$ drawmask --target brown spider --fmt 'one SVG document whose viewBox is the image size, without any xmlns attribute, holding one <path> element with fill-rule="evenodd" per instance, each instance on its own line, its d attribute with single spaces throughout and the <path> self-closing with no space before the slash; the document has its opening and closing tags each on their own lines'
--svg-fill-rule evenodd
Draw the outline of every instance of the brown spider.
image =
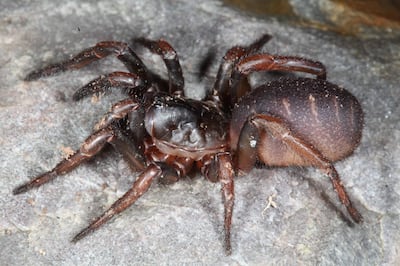
<svg viewBox="0 0 400 266">
<path fill-rule="evenodd" d="M 184 96 L 184 80 L 177 54 L 170 44 L 163 40 L 140 39 L 136 41 L 162 57 L 168 71 L 168 83 L 163 83 L 151 73 L 126 43 L 113 41 L 101 42 L 85 50 L 69 60 L 30 73 L 25 80 L 29 81 L 68 70 L 77 69 L 112 54 L 123 62 L 129 72 L 114 72 L 96 79 L 74 93 L 73 99 L 78 100 L 90 94 L 104 92 L 111 88 L 119 88 L 127 94 L 128 98 L 116 103 L 95 127 L 95 131 L 88 137 L 77 151 L 59 163 L 51 170 L 16 188 L 14 194 L 22 193 L 34 187 L 38 187 L 56 177 L 67 173 L 97 154 L 109 143 L 113 146 L 139 174 L 131 188 L 106 211 L 72 239 L 78 241 L 130 206 L 148 190 L 153 180 L 157 178 L 166 183 L 171 183 L 197 169 L 209 180 L 221 183 L 224 209 L 225 248 L 228 255 L 231 251 L 230 234 L 234 195 L 234 173 L 248 173 L 257 162 L 272 166 L 285 166 L 296 165 L 317 167 L 328 175 L 339 198 L 355 222 L 361 222 L 362 218 L 358 211 L 353 207 L 332 163 L 350 155 L 360 141 L 364 114 L 357 99 L 344 89 L 326 81 L 325 67 L 319 62 L 298 57 L 273 55 L 257 52 L 271 38 L 268 34 L 247 47 L 232 47 L 224 56 L 213 88 L 203 101 L 189 99 Z M 303 72 L 316 75 L 318 79 L 308 78 L 283 78 L 265 84 L 252 90 L 246 78 L 251 72 L 268 70 L 291 71 Z"/>
</svg>

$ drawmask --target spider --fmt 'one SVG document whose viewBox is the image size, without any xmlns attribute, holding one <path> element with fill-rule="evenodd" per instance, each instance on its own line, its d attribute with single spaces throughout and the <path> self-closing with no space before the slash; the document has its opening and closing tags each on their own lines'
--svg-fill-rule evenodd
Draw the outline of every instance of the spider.
<svg viewBox="0 0 400 266">
<path fill-rule="evenodd" d="M 126 67 L 129 72 L 114 72 L 95 79 L 75 92 L 72 99 L 79 100 L 91 94 L 97 94 L 118 88 L 126 94 L 127 98 L 113 104 L 111 108 L 95 126 L 94 131 L 72 155 L 60 162 L 51 170 L 14 189 L 13 194 L 19 194 L 40 186 L 58 176 L 66 174 L 97 154 L 110 143 L 121 154 L 130 166 L 139 173 L 131 188 L 108 209 L 73 238 L 73 242 L 78 241 L 133 204 L 149 189 L 153 181 L 157 179 L 166 184 L 174 183 L 189 173 L 198 170 L 211 182 L 221 182 L 224 207 L 224 241 L 226 253 L 231 254 L 230 234 L 234 199 L 234 180 L 236 175 L 248 173 L 257 163 L 269 166 L 312 166 L 320 169 L 329 177 L 340 200 L 353 220 L 359 224 L 363 218 L 350 201 L 333 163 L 350 155 L 359 144 L 363 122 L 363 112 L 356 98 L 343 88 L 326 81 L 326 70 L 322 63 L 301 57 L 274 55 L 259 52 L 271 36 L 267 34 L 247 46 L 235 46 L 227 51 L 220 65 L 214 86 L 202 101 L 185 97 L 183 76 L 177 53 L 166 40 L 137 39 L 136 42 L 162 58 L 168 71 L 168 81 L 164 82 L 149 70 L 133 50 L 125 42 L 107 41 L 98 43 L 68 60 L 31 72 L 24 80 L 30 81 L 64 71 L 78 69 L 110 55 L 116 56 Z M 309 73 L 317 78 L 305 77 L 281 78 L 252 89 L 248 81 L 249 74 L 259 71 L 291 71 Z"/>
</svg>

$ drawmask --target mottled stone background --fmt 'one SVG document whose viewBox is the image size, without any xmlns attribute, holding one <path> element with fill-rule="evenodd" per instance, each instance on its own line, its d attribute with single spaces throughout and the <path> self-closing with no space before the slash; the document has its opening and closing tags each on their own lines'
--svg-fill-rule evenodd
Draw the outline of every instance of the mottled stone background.
<svg viewBox="0 0 400 266">
<path fill-rule="evenodd" d="M 39 1 L 18 0 L 0 2 L 0 265 L 122 265 L 175 264 L 276 265 L 393 265 L 400 260 L 400 184 L 399 177 L 400 109 L 399 105 L 400 33 L 397 17 L 371 7 L 371 12 L 343 5 L 336 1 L 311 1 L 306 7 L 299 1 L 287 1 L 287 6 L 256 13 L 245 13 L 215 0 L 197 1 L 170 0 L 166 1 L 77 1 Z M 275 37 L 263 48 L 270 53 L 297 55 L 317 59 L 326 65 L 330 81 L 346 88 L 359 99 L 365 112 L 365 127 L 362 141 L 354 155 L 335 164 L 349 193 L 365 220 L 363 224 L 350 226 L 327 177 L 315 169 L 287 168 L 255 169 L 248 176 L 236 179 L 236 200 L 232 233 L 233 255 L 226 257 L 222 248 L 223 212 L 219 184 L 209 183 L 199 176 L 189 178 L 168 187 L 155 183 L 147 194 L 133 206 L 92 235 L 75 244 L 70 243 L 71 238 L 127 190 L 135 178 L 120 155 L 111 149 L 73 172 L 40 188 L 18 196 L 12 196 L 12 189 L 32 177 L 53 167 L 71 148 L 75 150 L 90 132 L 92 127 L 113 102 L 123 97 L 117 93 L 97 99 L 86 99 L 76 103 L 70 98 L 75 90 L 98 75 L 123 68 L 121 63 L 111 58 L 82 69 L 33 82 L 23 82 L 24 76 L 33 69 L 64 59 L 102 40 L 130 41 L 134 37 L 164 38 L 170 41 L 179 53 L 186 80 L 186 91 L 189 96 L 200 98 L 212 84 L 220 59 L 228 48 L 235 44 L 247 44 L 267 32 Z M 159 58 L 141 49 L 137 51 L 149 65 L 164 75 L 165 70 Z M 204 79 L 199 82 L 198 75 L 201 62 L 210 51 L 215 52 L 215 58 Z M 277 207 L 264 210 L 269 196 L 276 202 Z"/>
</svg>

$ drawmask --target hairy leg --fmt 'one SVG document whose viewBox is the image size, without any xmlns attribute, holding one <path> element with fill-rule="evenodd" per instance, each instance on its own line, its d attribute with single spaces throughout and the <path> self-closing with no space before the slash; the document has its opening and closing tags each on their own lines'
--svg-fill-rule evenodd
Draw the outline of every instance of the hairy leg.
<svg viewBox="0 0 400 266">
<path fill-rule="evenodd" d="M 154 164 L 150 164 L 137 178 L 133 185 L 131 189 L 127 191 L 124 195 L 115 202 L 110 208 L 97 218 L 87 227 L 79 233 L 73 238 L 72 242 L 76 242 L 89 234 L 111 219 L 115 215 L 125 210 L 130 206 L 136 202 L 136 200 L 146 192 L 150 186 L 154 178 L 156 178 L 161 175 L 162 171 L 158 166 Z"/>
<path fill-rule="evenodd" d="M 161 39 L 156 41 L 143 38 L 139 38 L 134 41 L 142 45 L 148 49 L 152 52 L 157 54 L 161 56 L 167 68 L 169 77 L 169 92 L 171 95 L 184 96 L 184 80 L 182 70 L 179 61 L 177 53 L 171 45 L 166 41 Z"/>
<path fill-rule="evenodd" d="M 266 33 L 262 37 L 246 47 L 237 46 L 233 47 L 227 51 L 220 65 L 214 85 L 213 89 L 207 97 L 212 100 L 222 101 L 224 107 L 229 111 L 241 96 L 250 90 L 250 86 L 248 83 L 247 77 L 243 76 L 240 77 L 240 82 L 238 79 L 238 85 L 234 89 L 230 84 L 231 76 L 235 66 L 240 59 L 250 55 L 260 50 L 272 37 Z"/>
<path fill-rule="evenodd" d="M 95 126 L 95 130 L 100 130 L 98 129 L 104 128 L 112 124 L 112 123 L 125 117 L 130 113 L 137 111 L 140 107 L 138 102 L 137 101 L 130 98 L 127 98 L 116 103 L 111 107 L 110 111 L 106 113 L 103 117 Z"/>
<path fill-rule="evenodd" d="M 227 255 L 231 254 L 231 241 L 230 239 L 231 231 L 232 215 L 234 203 L 234 176 L 235 174 L 233 169 L 232 162 L 230 155 L 226 153 L 217 155 L 218 167 L 218 174 L 222 188 L 222 192 L 224 204 L 224 222 L 225 240 L 224 238 L 225 244 L 225 250 Z"/>
<path fill-rule="evenodd" d="M 273 70 L 284 71 L 293 71 L 314 74 L 320 79 L 326 79 L 326 70 L 324 66 L 321 62 L 315 61 L 300 57 L 292 56 L 284 56 L 265 54 L 256 54 L 245 57 L 238 61 L 236 65 L 232 76 L 233 82 L 238 79 L 242 76 L 245 75 L 245 76 L 253 72 L 260 71 L 269 71 Z"/>
<path fill-rule="evenodd" d="M 59 163 L 51 170 L 40 175 L 28 182 L 14 189 L 12 194 L 21 194 L 33 188 L 38 187 L 48 182 L 58 176 L 66 174 L 74 169 L 84 162 L 92 158 L 97 154 L 105 147 L 107 143 L 112 144 L 116 150 L 123 154 L 124 157 L 133 168 L 140 170 L 144 169 L 145 162 L 143 158 L 136 148 L 135 143 L 130 142 L 124 135 L 120 128 L 114 122 L 113 124 L 96 131 L 88 137 L 74 154 L 63 160 Z"/>
<path fill-rule="evenodd" d="M 117 88 L 123 90 L 126 94 L 131 95 L 136 95 L 140 96 L 144 91 L 146 87 L 146 81 L 142 80 L 139 76 L 133 73 L 121 72 L 114 72 L 109 74 L 102 76 L 91 81 L 86 85 L 82 87 L 75 92 L 73 96 L 73 100 L 77 101 L 89 95 L 94 94 L 98 94 L 106 92 L 112 88 Z"/>
<path fill-rule="evenodd" d="M 18 187 L 13 190 L 13 194 L 19 194 L 27 191 L 35 187 L 38 187 L 60 175 L 64 175 L 77 167 L 82 163 L 86 161 L 94 156 L 102 150 L 106 143 L 111 141 L 114 136 L 114 131 L 110 128 L 105 128 L 95 132 L 87 138 L 78 150 L 73 154 L 56 165 L 52 170 L 47 172 L 40 175 L 28 182 Z"/>
<path fill-rule="evenodd" d="M 53 64 L 38 70 L 36 70 L 28 74 L 25 78 L 26 81 L 36 80 L 42 77 L 51 76 L 64 71 L 78 69 L 83 67 L 93 62 L 111 55 L 115 56 L 126 66 L 129 71 L 138 75 L 144 80 L 147 80 L 147 70 L 140 58 L 130 49 L 126 43 L 123 42 L 107 41 L 97 43 L 95 46 L 86 49 L 68 60 L 59 63 Z"/>
</svg>

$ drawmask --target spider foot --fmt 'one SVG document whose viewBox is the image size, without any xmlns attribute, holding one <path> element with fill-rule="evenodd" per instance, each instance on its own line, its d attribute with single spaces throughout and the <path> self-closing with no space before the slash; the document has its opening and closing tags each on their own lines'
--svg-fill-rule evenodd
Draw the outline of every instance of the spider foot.
<svg viewBox="0 0 400 266">
<path fill-rule="evenodd" d="M 357 209 L 352 206 L 347 206 L 348 213 L 349 213 L 352 218 L 354 222 L 358 223 L 362 223 L 363 222 L 363 218 L 361 214 L 359 213 Z"/>
<path fill-rule="evenodd" d="M 71 241 L 71 242 L 75 243 L 91 233 L 97 229 L 103 224 L 109 220 L 115 215 L 115 211 L 111 208 L 95 220 L 87 227 L 77 234 Z"/>
<path fill-rule="evenodd" d="M 66 70 L 63 64 L 53 64 L 41 69 L 30 72 L 24 79 L 24 81 L 33 81 L 43 77 L 47 77 L 58 73 Z"/>
<path fill-rule="evenodd" d="M 230 237 L 230 233 L 229 235 L 225 235 L 225 253 L 228 257 L 229 256 L 232 254 L 231 242 Z"/>
<path fill-rule="evenodd" d="M 26 183 L 17 187 L 13 190 L 13 194 L 15 195 L 20 194 L 26 192 L 31 189 L 35 187 L 37 187 L 46 182 L 47 182 L 57 176 L 57 173 L 53 171 L 51 171 L 45 173 Z"/>
</svg>

